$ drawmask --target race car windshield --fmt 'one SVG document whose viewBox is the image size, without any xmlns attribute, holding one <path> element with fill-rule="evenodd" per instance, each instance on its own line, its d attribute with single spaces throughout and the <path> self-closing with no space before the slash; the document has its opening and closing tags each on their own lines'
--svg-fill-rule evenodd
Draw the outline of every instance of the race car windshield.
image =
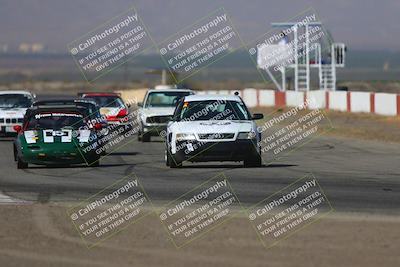
<svg viewBox="0 0 400 267">
<path fill-rule="evenodd" d="M 250 115 L 247 110 L 243 103 L 235 101 L 215 100 L 210 100 L 208 101 L 200 101 L 184 102 L 179 113 L 178 121 L 190 121 L 213 120 L 250 120 Z"/>
<path fill-rule="evenodd" d="M 148 96 L 145 106 L 146 107 L 172 107 L 176 106 L 176 104 L 182 97 L 190 95 L 190 92 L 150 92 Z"/>
<path fill-rule="evenodd" d="M 98 110 L 97 105 L 85 102 L 75 102 L 77 106 L 81 106 L 85 108 L 85 115 L 84 113 L 85 118 L 90 117 L 98 117 L 102 116 L 100 114 L 99 108 Z"/>
<path fill-rule="evenodd" d="M 78 129 L 85 126 L 83 121 L 83 117 L 81 114 L 65 113 L 40 113 L 35 115 L 30 118 L 26 127 L 26 131 L 27 130 L 52 129 L 57 130 L 64 128 Z"/>
<path fill-rule="evenodd" d="M 120 97 L 114 96 L 90 96 L 89 95 L 90 99 L 92 99 L 101 107 L 120 108 L 124 107 L 124 104 Z"/>
<path fill-rule="evenodd" d="M 31 106 L 33 101 L 31 101 L 33 100 L 25 95 L 19 94 L 7 94 L 5 95 L 0 95 L 0 108 L 27 108 Z"/>
</svg>

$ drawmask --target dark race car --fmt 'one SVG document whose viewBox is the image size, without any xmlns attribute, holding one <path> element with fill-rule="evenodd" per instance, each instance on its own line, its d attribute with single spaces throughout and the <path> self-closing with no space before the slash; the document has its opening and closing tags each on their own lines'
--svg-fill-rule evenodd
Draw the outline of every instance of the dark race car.
<svg viewBox="0 0 400 267">
<path fill-rule="evenodd" d="M 79 93 L 78 95 L 85 99 L 90 99 L 96 102 L 100 108 L 100 112 L 102 116 L 104 116 L 109 124 L 122 125 L 129 125 L 129 105 L 125 104 L 119 94 L 115 93 Z"/>
<path fill-rule="evenodd" d="M 97 141 L 97 130 L 101 130 L 101 125 L 97 123 L 94 128 L 87 127 L 87 123 L 84 116 L 85 112 L 85 108 L 74 106 L 76 105 L 61 105 L 55 106 L 34 107 L 28 110 L 25 116 L 23 126 L 15 125 L 15 130 L 18 134 L 14 144 L 14 158 L 17 163 L 18 169 L 27 168 L 28 164 L 49 165 L 64 165 L 81 164 L 85 163 L 89 165 L 95 166 L 99 165 L 100 154 L 96 153 Z"/>
<path fill-rule="evenodd" d="M 56 100 L 47 100 L 37 101 L 33 103 L 33 106 L 49 106 L 76 105 L 77 107 L 81 107 L 85 108 L 85 113 L 84 115 L 86 120 L 90 127 L 94 127 L 95 123 L 100 123 L 103 129 L 107 127 L 107 121 L 105 117 L 100 114 L 100 108 L 94 100 L 90 99 L 78 98 L 79 99 Z"/>
</svg>

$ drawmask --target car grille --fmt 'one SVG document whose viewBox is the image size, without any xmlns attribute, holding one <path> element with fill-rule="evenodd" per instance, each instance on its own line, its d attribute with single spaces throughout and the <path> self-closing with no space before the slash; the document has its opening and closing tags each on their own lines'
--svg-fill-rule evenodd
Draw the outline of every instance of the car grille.
<svg viewBox="0 0 400 267">
<path fill-rule="evenodd" d="M 204 140 L 210 140 L 227 139 L 232 139 L 234 137 L 234 133 L 209 133 L 207 134 L 199 134 L 199 139 Z"/>
<path fill-rule="evenodd" d="M 166 123 L 170 120 L 170 116 L 151 116 L 153 117 L 148 117 L 146 120 L 147 123 Z"/>
<path fill-rule="evenodd" d="M 17 118 L 0 118 L 0 123 L 22 123 L 23 121 L 23 119 L 21 118 L 15 119 Z"/>
</svg>

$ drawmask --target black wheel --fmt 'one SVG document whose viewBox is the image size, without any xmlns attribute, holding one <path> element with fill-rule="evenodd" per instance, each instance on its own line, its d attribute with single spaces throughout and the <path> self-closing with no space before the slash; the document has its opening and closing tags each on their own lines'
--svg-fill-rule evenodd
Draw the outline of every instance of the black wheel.
<svg viewBox="0 0 400 267">
<path fill-rule="evenodd" d="M 138 141 L 142 141 L 142 136 L 141 132 L 138 132 L 137 135 L 137 139 Z"/>
<path fill-rule="evenodd" d="M 13 147 L 14 153 L 13 152 L 14 157 L 14 161 L 17 162 L 18 161 L 17 154 L 17 150 L 15 146 Z"/>
<path fill-rule="evenodd" d="M 23 162 L 19 157 L 17 160 L 17 168 L 20 169 L 24 169 L 28 168 L 28 163 Z"/>
<path fill-rule="evenodd" d="M 99 167 L 100 165 L 100 159 L 98 159 L 89 166 L 93 167 Z"/>
<path fill-rule="evenodd" d="M 150 134 L 143 133 L 142 138 L 141 136 L 141 141 L 144 142 L 150 142 L 151 141 L 151 137 Z"/>
<path fill-rule="evenodd" d="M 166 157 L 166 165 L 170 167 L 171 168 L 178 168 L 182 167 L 182 162 L 178 162 L 176 158 L 174 158 L 174 157 L 168 150 Z"/>
<path fill-rule="evenodd" d="M 251 158 L 247 159 L 244 160 L 244 166 L 245 168 L 252 167 L 261 167 L 262 165 L 262 160 L 260 155 L 258 155 Z"/>
<path fill-rule="evenodd" d="M 165 162 L 166 166 L 168 166 L 169 168 L 170 164 L 169 153 L 167 149 L 165 149 Z"/>
</svg>

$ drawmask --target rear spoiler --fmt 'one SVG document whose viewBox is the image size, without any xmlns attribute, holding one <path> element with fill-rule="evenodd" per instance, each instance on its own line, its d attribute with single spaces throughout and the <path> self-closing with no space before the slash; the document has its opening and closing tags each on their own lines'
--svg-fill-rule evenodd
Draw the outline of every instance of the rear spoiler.
<svg viewBox="0 0 400 267">
<path fill-rule="evenodd" d="M 56 104 L 54 105 L 42 105 L 34 106 L 38 109 L 36 110 L 48 110 L 46 109 L 52 110 L 56 110 L 61 109 L 59 110 L 68 109 L 78 109 L 82 108 L 74 104 L 68 104 L 64 105 Z"/>
<path fill-rule="evenodd" d="M 74 100 L 43 100 L 41 101 L 35 101 L 32 105 L 36 107 L 54 106 L 71 105 Z"/>
<path fill-rule="evenodd" d="M 100 94 L 109 95 L 113 95 L 121 97 L 121 93 L 113 92 L 79 92 L 77 93 L 78 97 L 83 97 L 84 95 L 97 94 L 102 95 Z"/>
</svg>

